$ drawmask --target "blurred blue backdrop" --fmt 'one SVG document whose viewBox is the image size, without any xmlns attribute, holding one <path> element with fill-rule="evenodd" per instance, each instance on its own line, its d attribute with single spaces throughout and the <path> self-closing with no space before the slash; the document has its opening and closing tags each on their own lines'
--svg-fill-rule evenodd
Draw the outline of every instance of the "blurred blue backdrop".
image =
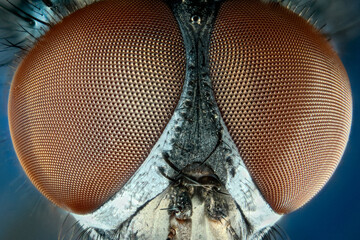
<svg viewBox="0 0 360 240">
<path fill-rule="evenodd" d="M 315 239 L 359 239 L 360 217 L 360 175 L 359 171 L 360 167 L 360 88 L 360 37 L 347 41 L 339 53 L 348 72 L 352 87 L 353 97 L 353 123 L 349 142 L 342 160 L 335 173 L 328 183 L 315 198 L 299 210 L 284 217 L 279 223 L 292 240 Z M 65 214 L 46 200 L 29 182 L 19 164 L 12 146 L 8 128 L 7 113 L 7 97 L 13 70 L 7 66 L 0 68 L 0 201 L 0 240 L 15 240 L 19 239 L 34 240 L 46 240 L 57 239 Z"/>
</svg>

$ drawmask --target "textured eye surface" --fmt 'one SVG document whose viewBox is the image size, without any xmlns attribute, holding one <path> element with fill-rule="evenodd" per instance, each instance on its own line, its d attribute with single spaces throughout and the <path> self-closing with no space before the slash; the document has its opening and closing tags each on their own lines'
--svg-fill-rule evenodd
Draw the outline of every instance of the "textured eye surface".
<svg viewBox="0 0 360 240">
<path fill-rule="evenodd" d="M 223 4 L 217 17 L 211 40 L 210 55 L 211 74 L 216 99 L 226 125 L 252 177 L 267 201 L 277 213 L 286 213 L 296 210 L 312 198 L 322 187 L 332 174 L 338 164 L 346 145 L 350 129 L 352 112 L 351 92 L 347 75 L 338 57 L 324 37 L 302 18 L 277 4 L 266 4 L 259 1 L 236 1 L 230 0 Z"/>
<path fill-rule="evenodd" d="M 44 35 L 22 61 L 15 74 L 12 84 L 9 101 L 9 119 L 11 134 L 17 154 L 23 167 L 33 183 L 45 196 L 61 207 L 77 213 L 88 213 L 99 207 L 125 184 L 142 163 L 159 137 L 171 117 L 180 96 L 185 73 L 185 53 L 181 33 L 171 11 L 162 1 L 156 0 L 145 1 L 141 0 L 126 1 L 112 0 L 93 4 L 77 11 L 65 18 Z"/>
</svg>

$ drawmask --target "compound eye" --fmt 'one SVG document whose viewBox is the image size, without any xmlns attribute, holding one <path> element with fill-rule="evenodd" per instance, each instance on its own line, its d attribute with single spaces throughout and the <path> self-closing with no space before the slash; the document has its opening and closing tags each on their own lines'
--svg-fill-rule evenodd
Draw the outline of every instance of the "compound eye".
<svg viewBox="0 0 360 240">
<path fill-rule="evenodd" d="M 350 86 L 346 72 L 340 60 L 326 39 L 305 20 L 278 4 L 258 1 L 243 1 L 229 0 L 223 4 L 217 17 L 211 39 L 210 56 L 211 72 L 216 99 L 226 125 L 253 179 L 269 204 L 277 213 L 288 213 L 299 208 L 312 198 L 324 185 L 333 173 L 341 158 L 349 135 L 352 113 L 352 102 Z"/>
<path fill-rule="evenodd" d="M 17 70 L 13 79 L 9 101 L 9 120 L 11 133 L 16 152 L 23 167 L 34 185 L 49 199 L 59 206 L 76 213 L 88 213 L 94 211 L 116 193 L 129 179 L 144 161 L 170 119 L 180 97 L 185 74 L 185 53 L 182 36 L 172 12 L 161 0 L 134 0 L 130 1 L 118 0 L 108 0 L 92 4 L 73 13 L 54 26 L 40 39 L 23 60 Z"/>
</svg>

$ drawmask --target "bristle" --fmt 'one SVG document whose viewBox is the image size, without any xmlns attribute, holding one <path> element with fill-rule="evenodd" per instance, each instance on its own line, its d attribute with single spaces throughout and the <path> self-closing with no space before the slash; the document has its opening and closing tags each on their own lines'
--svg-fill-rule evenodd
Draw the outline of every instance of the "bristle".
<svg viewBox="0 0 360 240">
<path fill-rule="evenodd" d="M 12 0 L 7 0 L 0 3 L 0 18 L 4 22 L 0 29 L 0 52 L 7 52 L 10 54 L 5 54 L 0 57 L 0 66 L 5 66 L 13 62 L 15 53 L 22 52 L 21 57 L 34 46 L 41 36 L 42 36 L 52 27 L 64 19 L 64 18 L 77 10 L 82 8 L 96 1 L 97 0 L 68 0 L 70 1 L 61 0 L 57 1 L 45 0 L 35 2 L 28 0 L 21 1 L 20 3 L 16 3 Z M 13 47 L 9 52 L 9 46 Z"/>
</svg>

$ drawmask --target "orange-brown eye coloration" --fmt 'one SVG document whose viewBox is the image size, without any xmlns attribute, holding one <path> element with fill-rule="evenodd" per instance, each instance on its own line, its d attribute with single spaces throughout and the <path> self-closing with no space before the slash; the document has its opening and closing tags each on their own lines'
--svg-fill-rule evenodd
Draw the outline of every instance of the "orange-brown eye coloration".
<svg viewBox="0 0 360 240">
<path fill-rule="evenodd" d="M 268 210 L 268 203 L 276 213 L 285 214 L 300 208 L 323 187 L 335 170 L 343 154 L 349 135 L 352 113 L 351 90 L 346 72 L 339 58 L 323 35 L 299 15 L 277 3 L 255 0 L 195 1 L 131 0 L 103 0 L 75 11 L 51 28 L 32 48 L 20 64 L 13 79 L 9 99 L 9 123 L 14 146 L 20 162 L 34 185 L 49 199 L 59 206 L 71 212 L 82 214 L 94 212 L 125 185 L 137 170 L 143 171 L 145 164 L 139 169 L 167 126 L 179 101 L 188 103 L 181 111 L 196 112 L 185 119 L 186 113 L 178 115 L 180 134 L 172 139 L 166 135 L 165 140 L 171 146 L 173 139 L 184 142 L 193 135 L 189 129 L 195 124 L 200 136 L 217 136 L 219 140 L 213 152 L 209 152 L 208 164 L 215 159 L 216 165 L 225 161 L 221 154 L 227 139 L 239 149 L 233 148 L 239 165 L 242 158 L 253 180 L 267 203 L 260 197 Z M 171 151 L 165 162 L 173 169 L 182 164 L 182 151 Z M 224 168 L 236 179 L 239 167 L 230 160 Z M 238 181 L 226 182 L 226 176 L 221 184 L 229 186 L 230 194 L 236 192 L 232 186 L 239 187 Z M 187 150 L 197 152 L 193 148 L 202 148 L 206 142 L 199 141 Z M 219 110 L 232 140 L 218 117 Z M 184 86 L 184 96 L 180 98 Z M 162 156 L 167 156 L 162 148 Z M 211 155 L 217 151 L 219 155 Z"/>
<path fill-rule="evenodd" d="M 86 213 L 94 211 L 113 195 L 125 184 L 146 158 L 171 117 L 180 97 L 185 74 L 185 52 L 182 38 L 178 25 L 169 8 L 160 0 L 145 1 L 141 0 L 122 1 L 118 0 L 109 0 L 90 5 L 73 13 L 51 28 L 37 43 L 24 59 L 18 68 L 13 79 L 9 101 L 9 116 L 10 128 L 16 152 L 23 167 L 33 183 L 45 196 L 58 205 L 70 211 L 78 213 Z"/>
<path fill-rule="evenodd" d="M 338 164 L 346 145 L 350 129 L 352 113 L 351 91 L 347 75 L 338 57 L 324 37 L 307 22 L 296 14 L 277 4 L 267 4 L 260 1 L 244 1 L 230 0 L 223 4 L 218 14 L 211 38 L 210 57 L 211 72 L 215 97 L 225 123 L 252 177 L 267 201 L 277 213 L 288 213 L 300 207 L 308 201 L 317 193 L 330 177 Z"/>
</svg>

